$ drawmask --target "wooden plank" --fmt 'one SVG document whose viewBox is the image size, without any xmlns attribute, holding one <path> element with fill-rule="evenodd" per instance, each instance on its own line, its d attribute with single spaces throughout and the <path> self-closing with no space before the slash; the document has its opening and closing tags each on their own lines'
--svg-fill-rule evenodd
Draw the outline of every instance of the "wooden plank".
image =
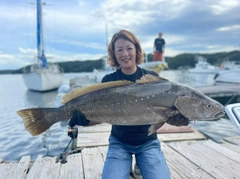
<svg viewBox="0 0 240 179">
<path fill-rule="evenodd" d="M 108 145 L 108 139 L 110 135 L 110 133 L 108 132 L 105 132 L 101 133 L 79 133 L 78 136 L 77 143 L 77 147 L 86 147 L 101 146 Z"/>
<path fill-rule="evenodd" d="M 81 133 L 93 133 L 106 132 L 110 132 L 111 130 L 111 124 L 103 123 L 102 124 L 94 125 L 95 126 L 86 127 L 78 126 L 78 132 Z M 170 125 L 170 124 L 165 123 L 157 132 L 158 133 L 173 133 L 190 132 L 194 132 L 194 130 L 189 126 L 178 126 L 180 127 Z"/>
<path fill-rule="evenodd" d="M 24 179 L 26 176 L 28 170 L 30 166 L 30 156 L 25 156 L 23 157 L 22 157 L 20 161 L 14 166 L 14 170 L 9 176 L 9 178 L 13 179 L 17 178 L 15 179 Z"/>
<path fill-rule="evenodd" d="M 157 133 L 181 133 L 194 132 L 194 130 L 189 126 L 174 126 L 167 123 L 165 123 L 161 128 L 157 130 Z"/>
<path fill-rule="evenodd" d="M 204 141 L 204 143 L 200 142 L 202 143 L 196 143 L 196 146 L 203 145 L 210 148 L 218 153 L 220 153 L 220 154 L 225 156 L 230 159 L 235 161 L 240 164 L 240 153 L 235 152 L 227 148 L 223 147 L 223 146 L 216 143 L 210 140 L 206 140 L 208 141 Z"/>
<path fill-rule="evenodd" d="M 26 178 L 29 179 L 35 178 L 34 177 L 39 167 L 40 170 L 40 164 L 42 159 L 42 155 L 39 155 L 35 161 L 30 169 L 28 174 Z"/>
<path fill-rule="evenodd" d="M 108 152 L 108 146 L 100 146 L 98 147 L 104 161 L 106 160 L 107 150 Z"/>
<path fill-rule="evenodd" d="M 56 158 L 45 157 L 43 158 L 42 156 L 38 156 L 38 157 L 31 168 L 30 169 L 29 174 L 28 172 L 27 178 L 31 179 L 34 178 L 40 178 L 49 179 L 58 178 L 59 176 L 60 163 L 56 163 Z"/>
<path fill-rule="evenodd" d="M 94 148 L 84 148 L 82 151 L 82 155 L 83 165 L 85 177 L 85 179 L 100 179 L 102 175 L 103 165 L 104 165 L 104 161 L 100 152 L 98 148 L 96 147 Z"/>
<path fill-rule="evenodd" d="M 92 126 L 86 127 L 78 126 L 78 133 L 93 133 L 106 132 L 110 132 L 111 130 L 111 125 L 106 123 L 101 123 L 103 124 L 100 124 Z"/>
<path fill-rule="evenodd" d="M 171 179 L 184 179 L 182 175 L 177 171 L 175 166 L 171 163 L 168 161 L 166 161 L 169 169 L 170 171 Z"/>
<path fill-rule="evenodd" d="M 84 178 L 83 170 L 82 157 L 80 153 L 76 154 L 72 154 L 68 156 L 67 157 L 67 163 L 63 164 L 61 164 L 60 170 L 59 179 L 71 179 Z"/>
<path fill-rule="evenodd" d="M 200 145 L 201 143 L 203 144 L 204 142 L 205 141 L 201 141 L 195 142 L 197 141 L 193 142 L 179 142 L 169 143 L 169 145 L 181 154 L 200 167 L 204 170 L 212 175 L 213 177 L 221 179 L 222 178 L 240 178 L 240 172 L 237 172 L 240 166 L 240 164 L 213 150 L 208 147 L 204 146 L 206 145 Z"/>
<path fill-rule="evenodd" d="M 211 97 L 222 97 L 226 96 L 239 95 L 239 93 L 240 85 L 228 85 L 227 87 L 223 88 L 219 88 L 219 86 L 209 86 L 199 87 L 195 87 L 195 89 Z"/>
<path fill-rule="evenodd" d="M 77 147 L 89 147 L 100 146 L 104 146 L 108 145 L 108 141 L 110 134 L 109 132 L 100 132 L 96 133 L 79 133 L 78 136 L 77 143 Z M 189 140 L 202 140 L 207 138 L 202 134 L 199 132 L 195 130 L 192 130 L 195 132 L 187 133 L 170 133 L 158 134 L 158 138 L 162 141 L 172 141 Z"/>
<path fill-rule="evenodd" d="M 0 177 L 1 179 L 10 178 L 11 174 L 13 173 L 14 169 L 17 165 L 17 163 L 15 162 L 11 162 L 13 163 L 1 163 L 0 166 Z"/>
<path fill-rule="evenodd" d="M 201 133 L 195 130 L 193 131 L 195 132 L 189 133 L 173 133 L 159 134 L 157 135 L 160 140 L 166 142 L 170 141 L 174 141 L 191 140 L 202 140 L 207 138 Z"/>
<path fill-rule="evenodd" d="M 240 147 L 240 136 L 231 136 L 233 137 L 228 137 L 223 139 L 223 140 L 228 142 L 229 143 L 235 144 L 236 145 Z"/>
<path fill-rule="evenodd" d="M 171 178 L 174 179 L 174 178 L 178 179 L 183 178 L 183 179 L 187 178 L 191 179 L 193 178 L 195 179 L 202 178 L 206 179 L 215 178 L 212 176 L 202 169 L 197 165 L 193 163 L 187 158 L 180 154 L 176 151 L 171 148 L 166 144 L 162 142 L 161 145 L 162 150 L 167 161 L 171 174 Z"/>
<path fill-rule="evenodd" d="M 221 141 L 221 145 L 229 149 L 238 153 L 240 153 L 240 147 L 236 145 L 229 143 L 225 141 Z"/>
</svg>

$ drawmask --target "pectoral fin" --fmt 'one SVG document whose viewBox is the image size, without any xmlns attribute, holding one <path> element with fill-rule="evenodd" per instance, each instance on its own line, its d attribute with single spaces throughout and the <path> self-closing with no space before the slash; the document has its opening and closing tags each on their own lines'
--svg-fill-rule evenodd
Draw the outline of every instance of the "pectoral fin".
<svg viewBox="0 0 240 179">
<path fill-rule="evenodd" d="M 149 127 L 148 136 L 154 133 L 155 132 L 164 125 L 165 122 L 160 123 L 154 124 L 153 124 Z"/>
<path fill-rule="evenodd" d="M 157 131 L 160 127 L 162 127 L 166 120 L 167 122 L 168 118 L 173 116 L 177 114 L 179 112 L 175 109 L 163 107 L 149 107 L 149 109 L 150 111 L 155 113 L 156 117 L 160 123 L 154 124 L 153 124 L 149 127 L 149 131 L 148 135 L 150 135 Z"/>
</svg>

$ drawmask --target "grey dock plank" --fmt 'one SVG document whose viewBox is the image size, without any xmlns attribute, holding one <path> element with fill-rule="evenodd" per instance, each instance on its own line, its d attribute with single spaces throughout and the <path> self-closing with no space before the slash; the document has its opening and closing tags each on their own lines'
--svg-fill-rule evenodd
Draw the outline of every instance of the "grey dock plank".
<svg viewBox="0 0 240 179">
<path fill-rule="evenodd" d="M 203 140 L 199 141 L 191 141 L 165 142 L 161 142 L 161 147 L 170 170 L 172 179 L 190 179 L 194 178 L 199 179 L 201 178 L 206 179 L 218 178 L 219 179 L 231 178 L 235 179 L 240 178 L 240 174 L 239 170 L 240 166 L 240 153 L 230 149 L 221 144 L 208 140 Z M 59 163 L 55 163 L 56 159 L 55 157 L 45 157 L 39 156 L 35 161 L 31 167 L 29 166 L 30 156 L 23 157 L 19 162 L 0 163 L 0 178 L 30 178 L 28 179 L 36 178 L 53 179 L 51 178 L 62 179 L 73 179 L 77 178 L 92 179 L 101 179 L 103 167 L 107 152 L 109 146 L 98 146 L 94 147 L 84 148 L 81 153 L 74 154 L 67 156 L 67 163 L 63 164 Z M 143 177 L 135 175 L 135 179 L 140 179 Z M 234 142 L 238 143 L 238 137 L 234 138 Z M 238 145 L 227 143 L 230 145 L 240 148 Z M 133 157 L 133 167 L 135 160 L 133 155 Z M 28 168 L 30 168 L 28 174 L 27 172 Z"/>
<path fill-rule="evenodd" d="M 82 150 L 82 157 L 84 165 L 83 167 L 84 169 L 85 179 L 100 179 L 102 175 L 103 166 L 104 164 L 104 160 L 98 147 L 94 147 L 96 148 L 86 148 Z"/>
<path fill-rule="evenodd" d="M 202 140 L 206 139 L 206 136 L 205 136 L 201 133 L 196 130 L 193 130 L 193 132 L 189 132 L 185 133 L 184 132 L 180 133 L 169 133 L 159 134 L 157 135 L 160 140 L 166 142 L 175 141 L 192 140 Z"/>
<path fill-rule="evenodd" d="M 195 142 L 174 142 L 167 144 L 170 146 L 176 151 L 177 151 L 182 155 L 187 158 L 196 165 L 200 167 L 205 171 L 213 176 L 213 177 L 221 179 L 222 177 L 223 179 L 230 178 L 240 178 L 240 173 L 238 170 L 240 166 L 240 164 L 239 163 L 235 161 L 230 159 L 224 155 L 220 154 L 220 153 L 213 150 L 204 144 L 205 141 L 197 141 L 199 142 L 193 141 Z"/>
<path fill-rule="evenodd" d="M 229 97 L 235 95 L 240 95 L 239 91 L 240 89 L 240 85 L 229 85 L 224 87 L 216 86 L 209 86 L 199 87 L 195 87 L 195 89 L 211 97 Z"/>
<path fill-rule="evenodd" d="M 225 141 L 221 141 L 221 145 L 229 149 L 238 153 L 240 153 L 240 147 L 231 143 L 229 143 Z"/>
<path fill-rule="evenodd" d="M 9 178 L 14 179 L 24 179 L 26 176 L 28 170 L 30 166 L 30 156 L 25 156 L 23 157 L 22 157 L 20 161 L 14 166 L 14 170 L 9 176 Z"/>
<path fill-rule="evenodd" d="M 3 163 L 0 164 L 0 178 L 3 179 L 7 178 L 12 179 L 22 179 L 26 178 L 26 175 L 28 170 L 30 166 L 30 156 L 23 156 L 19 162 Z"/>
<path fill-rule="evenodd" d="M 77 143 L 77 147 L 88 147 L 101 146 L 108 145 L 108 140 L 110 133 L 111 132 L 96 132 L 94 133 L 79 133 L 78 136 Z"/>
<path fill-rule="evenodd" d="M 83 165 L 82 161 L 82 157 L 81 154 L 74 154 L 67 156 L 67 163 L 63 164 L 61 164 L 60 172 L 59 175 L 59 179 L 78 179 L 84 178 Z"/>
<path fill-rule="evenodd" d="M 215 151 L 215 152 L 220 154 L 240 164 L 240 153 L 238 153 L 230 149 L 216 143 L 210 140 L 208 140 L 200 143 L 196 143 L 196 146 L 200 146 L 199 147 L 203 145 L 206 147 L 207 147 Z"/>
<path fill-rule="evenodd" d="M 53 158 L 49 157 L 45 157 L 43 158 L 40 154 L 36 160 L 33 165 L 30 169 L 30 170 L 27 176 L 27 179 L 39 178 L 40 179 L 42 178 L 47 179 L 51 179 L 55 178 L 57 179 L 59 177 L 60 163 L 56 163 L 56 159 L 55 157 Z"/>
<path fill-rule="evenodd" d="M 240 136 L 234 136 L 230 137 L 224 138 L 224 141 L 228 141 L 226 142 L 231 143 L 240 147 Z"/>
<path fill-rule="evenodd" d="M 174 179 L 174 178 L 179 179 L 183 179 L 187 178 L 192 179 L 190 178 L 198 179 L 202 178 L 207 179 L 215 178 L 205 171 L 200 167 L 192 162 L 187 158 L 183 155 L 185 154 L 182 155 L 170 147 L 166 144 L 165 143 L 161 143 L 162 150 L 167 161 L 171 175 L 171 178 Z"/>
<path fill-rule="evenodd" d="M 80 126 L 78 128 L 78 132 L 81 133 L 93 133 L 98 132 L 96 133 L 103 132 L 110 132 L 111 130 L 111 125 L 106 123 L 101 123 L 103 124 L 99 124 L 92 126 L 88 127 L 84 127 Z"/>
<path fill-rule="evenodd" d="M 99 125 L 88 127 L 79 127 L 78 130 L 77 146 L 78 148 L 85 147 L 104 146 L 108 145 L 108 139 L 110 134 L 111 126 L 110 124 L 99 124 Z M 159 130 L 158 131 L 158 138 L 162 141 L 171 141 L 192 140 L 201 140 L 206 139 L 206 136 L 196 130 L 191 128 L 188 126 L 177 127 L 166 124 Z"/>
<path fill-rule="evenodd" d="M 1 163 L 0 166 L 0 178 L 2 179 L 9 178 L 14 171 L 14 169 L 17 165 L 17 163 L 13 162 L 15 163 Z"/>
</svg>

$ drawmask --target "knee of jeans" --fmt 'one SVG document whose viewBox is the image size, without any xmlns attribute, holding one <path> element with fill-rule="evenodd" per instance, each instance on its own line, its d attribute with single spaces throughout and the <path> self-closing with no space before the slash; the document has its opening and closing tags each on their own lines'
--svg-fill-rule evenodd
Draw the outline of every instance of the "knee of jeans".
<svg viewBox="0 0 240 179">
<path fill-rule="evenodd" d="M 132 155 L 123 153 L 113 152 L 108 152 L 107 157 L 109 159 L 116 159 L 127 160 L 131 160 L 132 159 Z"/>
</svg>

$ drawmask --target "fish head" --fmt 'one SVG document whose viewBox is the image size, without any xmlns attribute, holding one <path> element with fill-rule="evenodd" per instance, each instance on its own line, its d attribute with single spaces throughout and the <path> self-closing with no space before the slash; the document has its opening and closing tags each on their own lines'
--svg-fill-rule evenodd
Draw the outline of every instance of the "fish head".
<svg viewBox="0 0 240 179">
<path fill-rule="evenodd" d="M 224 106 L 218 102 L 211 98 L 203 94 L 199 94 L 197 93 L 193 95 L 186 95 L 180 96 L 176 99 L 174 104 L 175 106 L 181 114 L 191 120 L 212 120 L 217 119 L 225 115 L 225 113 Z"/>
</svg>

